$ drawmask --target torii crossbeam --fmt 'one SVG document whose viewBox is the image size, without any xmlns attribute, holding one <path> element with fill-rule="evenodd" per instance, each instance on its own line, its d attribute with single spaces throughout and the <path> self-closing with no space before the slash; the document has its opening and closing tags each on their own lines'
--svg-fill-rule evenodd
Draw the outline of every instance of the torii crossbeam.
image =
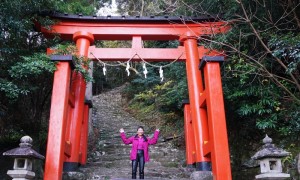
<svg viewBox="0 0 300 180">
<path fill-rule="evenodd" d="M 186 17 L 138 17 L 132 17 L 122 16 L 118 17 L 108 16 L 103 17 L 61 14 L 48 14 L 51 18 L 59 21 L 49 30 L 36 24 L 37 28 L 48 38 L 58 35 L 64 40 L 70 40 L 75 42 L 78 50 L 78 55 L 94 59 L 100 59 L 104 61 L 128 61 L 131 57 L 133 61 L 140 61 L 140 57 L 147 61 L 170 61 L 176 59 L 186 62 L 186 66 L 189 96 L 189 102 L 185 109 L 185 125 L 187 164 L 190 165 L 196 163 L 196 171 L 211 171 L 211 165 L 214 179 L 221 180 L 231 180 L 231 172 L 225 115 L 219 62 L 224 59 L 219 52 L 198 46 L 197 41 L 199 37 L 228 32 L 229 28 L 228 23 L 212 16 L 205 16 L 192 18 Z M 75 171 L 79 164 L 83 165 L 86 163 L 89 104 L 90 99 L 85 100 L 85 91 L 86 85 L 82 75 L 73 71 L 64 57 L 58 64 L 54 76 L 53 89 L 51 106 L 44 180 L 59 180 L 62 176 L 62 171 Z M 132 48 L 97 48 L 91 45 L 97 40 L 132 40 Z M 143 48 L 142 41 L 148 40 L 179 40 L 182 46 L 175 48 Z"/>
</svg>

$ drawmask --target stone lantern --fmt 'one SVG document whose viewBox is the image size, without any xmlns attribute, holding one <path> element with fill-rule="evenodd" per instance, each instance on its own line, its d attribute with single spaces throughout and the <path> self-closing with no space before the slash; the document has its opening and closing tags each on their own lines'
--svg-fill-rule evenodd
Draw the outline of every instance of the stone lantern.
<svg viewBox="0 0 300 180">
<path fill-rule="evenodd" d="M 290 177 L 290 175 L 285 173 L 282 173 L 282 167 L 281 158 L 285 157 L 289 155 L 289 152 L 286 151 L 280 148 L 277 148 L 274 144 L 270 144 L 272 143 L 272 139 L 270 138 L 266 135 L 266 136 L 263 140 L 264 145 L 262 147 L 253 157 L 252 155 L 252 159 L 258 160 L 260 162 L 260 166 L 261 174 L 255 176 L 255 179 L 266 180 L 279 180 L 286 179 Z"/>
<path fill-rule="evenodd" d="M 28 136 L 23 136 L 20 141 L 21 142 L 19 145 L 20 147 L 7 151 L 2 154 L 5 156 L 9 156 L 14 158 L 14 165 L 13 170 L 8 170 L 7 174 L 15 180 L 26 180 L 35 178 L 35 174 L 32 170 L 33 164 L 33 160 L 36 159 L 46 159 L 41 155 L 31 148 L 32 146 L 32 138 Z"/>
</svg>

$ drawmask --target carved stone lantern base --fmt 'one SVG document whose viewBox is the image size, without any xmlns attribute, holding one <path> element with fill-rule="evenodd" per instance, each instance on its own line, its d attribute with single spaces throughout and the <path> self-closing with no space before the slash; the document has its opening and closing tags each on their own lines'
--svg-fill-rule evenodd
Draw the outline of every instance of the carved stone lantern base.
<svg viewBox="0 0 300 180">
<path fill-rule="evenodd" d="M 265 174 L 260 174 L 255 176 L 255 179 L 264 180 L 283 180 L 289 178 L 290 178 L 290 174 L 282 173 L 263 173 Z"/>
<path fill-rule="evenodd" d="M 13 180 L 29 180 L 34 178 L 35 177 L 35 173 L 31 171 L 25 170 L 8 170 L 7 173 L 9 176 L 13 178 Z"/>
</svg>

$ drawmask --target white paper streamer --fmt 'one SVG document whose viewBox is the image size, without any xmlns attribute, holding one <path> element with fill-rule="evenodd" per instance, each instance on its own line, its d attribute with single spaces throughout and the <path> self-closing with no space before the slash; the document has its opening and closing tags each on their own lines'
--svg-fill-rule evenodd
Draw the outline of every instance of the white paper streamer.
<svg viewBox="0 0 300 180">
<path fill-rule="evenodd" d="M 161 80 L 161 83 L 164 79 L 164 78 L 162 66 L 160 66 L 159 72 Z"/>
<path fill-rule="evenodd" d="M 126 70 L 129 77 L 130 74 L 130 70 L 129 72 L 130 65 L 128 60 L 127 63 Z"/>
<path fill-rule="evenodd" d="M 144 64 L 143 62 L 143 67 L 144 71 L 143 72 L 145 76 L 145 78 L 147 78 L 147 74 L 148 72 L 146 66 L 145 62 Z"/>
<path fill-rule="evenodd" d="M 106 72 L 107 70 L 105 64 L 104 64 L 103 68 L 103 72 L 104 76 L 106 76 Z"/>
</svg>

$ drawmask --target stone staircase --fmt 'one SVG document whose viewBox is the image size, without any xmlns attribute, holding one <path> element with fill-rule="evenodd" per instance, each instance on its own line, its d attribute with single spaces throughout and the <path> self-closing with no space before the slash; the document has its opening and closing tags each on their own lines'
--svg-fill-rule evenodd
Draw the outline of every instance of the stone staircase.
<svg viewBox="0 0 300 180">
<path fill-rule="evenodd" d="M 120 137 L 119 130 L 120 128 L 124 128 L 127 136 L 135 135 L 136 129 L 139 125 L 144 125 L 122 109 L 122 102 L 121 91 L 123 87 L 120 87 L 94 97 L 93 100 L 94 107 L 92 116 L 94 133 L 91 133 L 97 136 L 95 140 L 95 136 L 91 138 L 89 143 L 94 142 L 89 146 L 88 162 L 86 166 L 79 169 L 86 174 L 87 179 L 94 180 L 116 180 L 131 179 L 131 161 L 129 157 L 131 145 L 124 145 Z M 174 147 L 171 142 L 162 142 L 160 136 L 159 141 L 156 145 L 150 146 L 150 162 L 147 162 L 145 166 L 145 179 L 189 179 L 190 173 L 186 171 L 182 166 L 184 164 L 185 152 Z M 145 134 L 149 136 L 153 136 L 154 130 L 145 126 Z"/>
</svg>

